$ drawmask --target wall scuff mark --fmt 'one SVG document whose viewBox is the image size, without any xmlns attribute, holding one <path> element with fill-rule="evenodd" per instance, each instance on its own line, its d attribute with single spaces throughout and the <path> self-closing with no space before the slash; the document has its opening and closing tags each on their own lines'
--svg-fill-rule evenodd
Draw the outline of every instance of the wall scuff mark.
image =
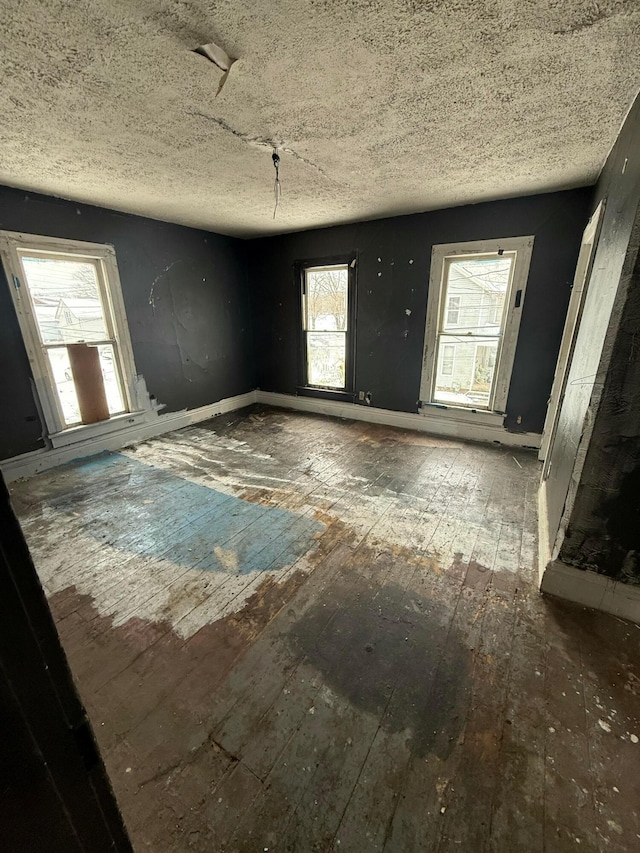
<svg viewBox="0 0 640 853">
<path fill-rule="evenodd" d="M 176 260 L 170 264 L 165 267 L 162 271 L 153 281 L 150 289 L 149 298 L 149 303 L 152 307 L 153 312 L 155 317 L 155 291 L 156 285 L 162 277 L 174 267 L 178 263 L 180 263 L 180 260 Z"/>
</svg>

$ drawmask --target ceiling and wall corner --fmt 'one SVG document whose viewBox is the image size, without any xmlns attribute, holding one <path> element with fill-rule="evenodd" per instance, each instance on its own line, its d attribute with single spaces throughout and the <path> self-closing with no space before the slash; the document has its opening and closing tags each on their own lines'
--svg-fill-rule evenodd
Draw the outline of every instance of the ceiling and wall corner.
<svg viewBox="0 0 640 853">
<path fill-rule="evenodd" d="M 1 183 L 238 236 L 264 235 L 594 184 L 637 87 L 640 62 L 640 5 L 634 0 L 602 0 L 598 2 L 539 0 L 458 0 L 448 3 L 376 0 L 239 0 L 235 3 L 100 0 L 71 3 L 55 0 L 3 0 L 0 24 Z M 236 60 L 227 72 L 193 50 L 213 42 Z M 282 197 L 274 220 L 272 151 L 276 146 L 281 157 Z"/>
</svg>

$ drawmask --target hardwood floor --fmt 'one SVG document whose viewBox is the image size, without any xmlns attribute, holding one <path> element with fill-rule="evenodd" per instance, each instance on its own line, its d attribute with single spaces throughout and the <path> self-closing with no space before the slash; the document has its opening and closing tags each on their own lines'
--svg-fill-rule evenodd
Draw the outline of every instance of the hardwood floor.
<svg viewBox="0 0 640 853">
<path fill-rule="evenodd" d="M 628 851 L 640 848 L 640 707 L 640 629 L 619 620 L 541 598 L 535 588 L 537 459 L 533 453 L 446 440 L 395 429 L 256 408 L 15 483 L 11 491 L 83 700 L 89 712 L 135 848 L 139 851 L 381 851 L 407 853 L 430 851 Z"/>
</svg>

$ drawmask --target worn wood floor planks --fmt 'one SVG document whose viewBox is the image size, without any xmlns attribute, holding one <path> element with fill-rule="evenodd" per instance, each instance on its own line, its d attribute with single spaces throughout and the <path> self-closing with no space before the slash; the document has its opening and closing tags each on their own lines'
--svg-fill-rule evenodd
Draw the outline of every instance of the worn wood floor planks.
<svg viewBox="0 0 640 853">
<path fill-rule="evenodd" d="M 279 851 L 302 853 L 332 851 L 546 853 L 572 850 L 621 852 L 640 848 L 640 753 L 640 629 L 616 619 L 543 599 L 536 592 L 536 491 L 539 469 L 535 455 L 368 425 L 254 407 L 108 455 L 70 465 L 13 486 L 12 494 L 76 679 L 91 718 L 136 850 L 157 853 Z"/>
</svg>

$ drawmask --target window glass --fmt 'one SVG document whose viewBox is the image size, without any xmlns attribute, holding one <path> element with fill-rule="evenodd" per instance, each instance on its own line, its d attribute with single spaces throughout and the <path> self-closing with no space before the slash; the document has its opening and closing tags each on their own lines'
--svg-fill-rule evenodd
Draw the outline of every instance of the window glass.
<svg viewBox="0 0 640 853">
<path fill-rule="evenodd" d="M 114 348 L 112 344 L 98 345 L 98 350 L 101 368 L 109 411 L 111 415 L 122 413 L 126 409 L 117 373 Z"/>
<path fill-rule="evenodd" d="M 65 346 L 53 346 L 47 348 L 47 354 L 51 367 L 55 385 L 66 426 L 70 427 L 82 423 L 74 379 L 67 350 Z M 114 347 L 110 344 L 97 346 L 108 406 L 111 416 L 126 411 L 119 382 L 114 363 Z"/>
<path fill-rule="evenodd" d="M 109 330 L 102 301 L 96 264 L 91 258 L 47 257 L 26 251 L 18 251 L 31 300 L 32 314 L 47 360 L 64 427 L 71 427 L 83 423 L 76 390 L 76 384 L 67 350 L 68 344 L 96 345 L 110 415 L 122 413 L 126 408 L 116 351 L 116 342 Z"/>
<path fill-rule="evenodd" d="M 66 426 L 73 426 L 81 423 L 80 411 L 68 353 L 66 347 L 52 347 L 47 349 L 47 354 L 51 367 L 54 381 Z"/>
<path fill-rule="evenodd" d="M 346 387 L 348 318 L 349 304 L 349 269 L 345 264 L 336 266 L 309 268 L 304 271 L 304 323 L 306 374 L 306 385 L 339 390 Z"/>
<path fill-rule="evenodd" d="M 34 309 L 35 319 L 44 344 L 90 342 L 108 339 L 95 265 L 88 261 L 62 260 L 22 255 L 22 262 Z"/>
<path fill-rule="evenodd" d="M 307 332 L 307 349 L 308 383 L 312 385 L 335 388 L 343 388 L 345 384 L 346 339 L 344 334 Z"/>
<path fill-rule="evenodd" d="M 348 315 L 348 271 L 345 267 L 336 269 L 307 270 L 306 290 L 307 320 L 306 327 L 308 331 L 346 331 Z"/>
<path fill-rule="evenodd" d="M 436 378 L 433 399 L 438 402 L 475 408 L 489 408 L 493 386 L 504 319 L 506 301 L 514 256 L 512 255 L 455 258 L 446 260 L 442 299 L 445 307 L 438 335 Z"/>
</svg>

